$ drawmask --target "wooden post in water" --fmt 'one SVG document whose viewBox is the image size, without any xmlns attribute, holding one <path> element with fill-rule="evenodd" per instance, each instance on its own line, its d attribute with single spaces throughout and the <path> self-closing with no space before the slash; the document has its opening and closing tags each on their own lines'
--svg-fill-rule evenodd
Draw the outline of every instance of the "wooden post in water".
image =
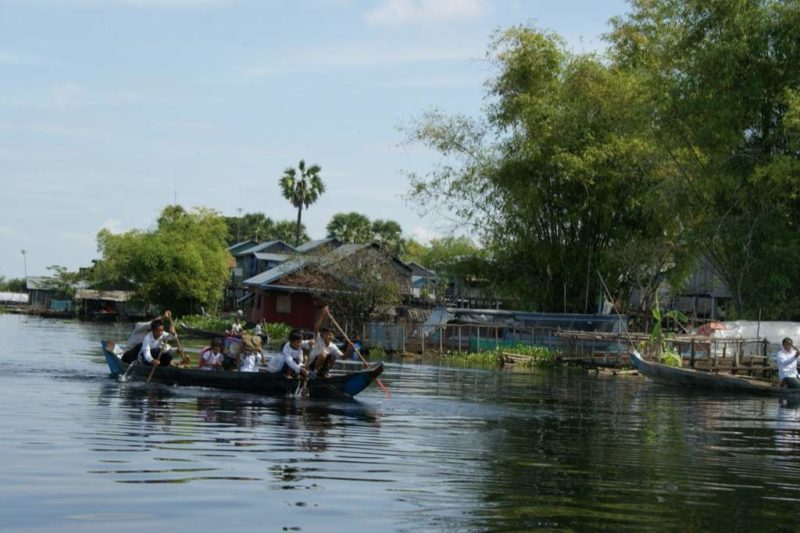
<svg viewBox="0 0 800 533">
<path fill-rule="evenodd" d="M 690 343 L 690 366 L 693 370 L 695 366 L 695 341 L 694 337 L 692 337 Z"/>
</svg>

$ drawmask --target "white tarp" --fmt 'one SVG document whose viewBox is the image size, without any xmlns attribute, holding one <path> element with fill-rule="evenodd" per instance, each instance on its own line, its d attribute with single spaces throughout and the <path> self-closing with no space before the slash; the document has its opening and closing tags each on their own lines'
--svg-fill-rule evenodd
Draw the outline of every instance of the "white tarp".
<svg viewBox="0 0 800 533">
<path fill-rule="evenodd" d="M 750 321 L 743 320 L 737 321 L 724 322 L 724 329 L 714 329 L 711 334 L 712 338 L 727 339 L 767 339 L 770 345 L 770 350 L 777 350 L 780 346 L 783 339 L 788 337 L 792 339 L 795 344 L 800 344 L 800 322 L 778 321 Z"/>
<path fill-rule="evenodd" d="M 29 304 L 29 295 L 26 293 L 0 292 L 0 302 L 4 303 L 25 304 Z"/>
</svg>

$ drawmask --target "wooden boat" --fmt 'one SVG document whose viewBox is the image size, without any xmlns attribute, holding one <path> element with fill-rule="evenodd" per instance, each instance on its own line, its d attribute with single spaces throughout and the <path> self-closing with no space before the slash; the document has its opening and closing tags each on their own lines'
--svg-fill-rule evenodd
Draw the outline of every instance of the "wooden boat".
<svg viewBox="0 0 800 533">
<path fill-rule="evenodd" d="M 163 384 L 214 388 L 274 396 L 283 396 L 296 393 L 300 387 L 300 380 L 287 378 L 282 374 L 269 373 L 265 371 L 255 372 L 213 371 L 191 368 L 167 367 L 157 367 L 152 374 L 151 381 Z M 383 363 L 380 362 L 363 370 L 333 374 L 329 377 L 320 377 L 308 380 L 307 385 L 308 395 L 313 398 L 348 397 L 352 398 L 369 386 L 383 372 Z M 125 375 L 130 379 L 146 381 L 153 367 L 133 363 L 131 366 L 123 362 L 119 356 L 114 353 L 107 341 L 101 341 L 104 356 L 113 377 Z"/>
<path fill-rule="evenodd" d="M 747 393 L 783 396 L 791 396 L 800 397 L 800 389 L 781 388 L 766 381 L 723 373 L 714 373 L 684 368 L 673 367 L 655 362 L 645 361 L 638 352 L 634 351 L 630 356 L 631 363 L 639 372 L 654 381 L 668 384 L 705 389 L 735 392 L 739 391 Z"/>
</svg>

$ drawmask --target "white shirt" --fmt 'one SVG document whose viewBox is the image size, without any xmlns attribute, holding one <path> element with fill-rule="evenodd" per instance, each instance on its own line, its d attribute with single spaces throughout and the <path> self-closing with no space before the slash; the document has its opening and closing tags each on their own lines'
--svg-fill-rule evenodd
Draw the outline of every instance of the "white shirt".
<svg viewBox="0 0 800 533">
<path fill-rule="evenodd" d="M 258 366 L 261 362 L 263 358 L 262 354 L 258 353 L 243 353 L 241 356 L 239 370 L 241 372 L 258 372 Z"/>
<path fill-rule="evenodd" d="M 241 323 L 239 322 L 234 322 L 231 327 L 231 331 L 230 329 L 232 335 L 240 335 L 242 334 L 244 329 Z"/>
<path fill-rule="evenodd" d="M 133 348 L 136 345 L 143 342 L 144 337 L 151 331 L 151 321 L 144 322 L 139 322 L 135 323 L 133 330 L 130 335 L 126 343 L 126 347 L 129 349 Z"/>
<path fill-rule="evenodd" d="M 202 368 L 205 370 L 214 370 L 215 364 L 221 364 L 224 358 L 224 354 L 215 352 L 210 347 L 202 352 L 201 357 L 203 364 Z"/>
<path fill-rule="evenodd" d="M 164 331 L 160 337 L 155 338 L 151 330 L 144 338 L 142 342 L 142 346 L 139 353 L 139 357 L 144 359 L 148 363 L 152 363 L 153 358 L 151 351 L 157 349 L 163 349 L 164 345 L 166 345 L 167 341 L 172 339 L 171 335 Z"/>
<path fill-rule="evenodd" d="M 315 343 L 310 354 L 309 362 L 309 366 L 318 356 L 322 355 L 327 356 L 332 354 L 335 358 L 339 358 L 343 357 L 343 353 L 332 341 L 329 345 L 325 346 L 324 342 L 320 334 L 318 332 L 315 337 Z"/>
<path fill-rule="evenodd" d="M 302 341 L 300 348 L 294 349 L 289 342 L 285 343 L 280 354 L 272 358 L 267 365 L 267 371 L 272 372 L 278 372 L 283 368 L 284 364 L 288 365 L 294 372 L 299 372 L 302 361 L 302 348 L 308 348 L 310 342 L 306 341 Z"/>
<path fill-rule="evenodd" d="M 788 352 L 781 348 L 776 354 L 775 358 L 779 371 L 779 379 L 782 380 L 785 378 L 797 378 L 797 358 L 794 358 L 798 351 L 792 347 Z"/>
</svg>

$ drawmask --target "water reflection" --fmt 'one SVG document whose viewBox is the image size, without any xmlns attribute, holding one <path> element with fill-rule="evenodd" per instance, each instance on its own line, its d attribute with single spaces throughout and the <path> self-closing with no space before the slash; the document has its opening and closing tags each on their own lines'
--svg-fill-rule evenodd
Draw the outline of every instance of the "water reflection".
<svg viewBox="0 0 800 533">
<path fill-rule="evenodd" d="M 99 338 L 114 335 L 112 327 L 0 318 L 0 335 L 13 343 L 0 366 L 0 385 L 4 392 L 4 410 L 0 412 L 0 512 L 6 529 L 46 531 L 83 531 L 89 521 L 96 531 L 118 530 L 128 519 L 131 531 L 150 526 L 174 529 L 204 529 L 207 524 L 229 523 L 247 530 L 281 529 L 406 531 L 563 529 L 568 530 L 769 530 L 789 521 L 800 502 L 800 404 L 794 400 L 699 394 L 662 387 L 645 380 L 599 376 L 562 369 L 532 373 L 441 368 L 430 365 L 389 364 L 383 379 L 393 393 L 392 401 L 370 388 L 354 402 L 306 400 L 112 381 L 99 356 Z M 56 335 L 61 351 L 48 360 L 38 347 Z"/>
</svg>

